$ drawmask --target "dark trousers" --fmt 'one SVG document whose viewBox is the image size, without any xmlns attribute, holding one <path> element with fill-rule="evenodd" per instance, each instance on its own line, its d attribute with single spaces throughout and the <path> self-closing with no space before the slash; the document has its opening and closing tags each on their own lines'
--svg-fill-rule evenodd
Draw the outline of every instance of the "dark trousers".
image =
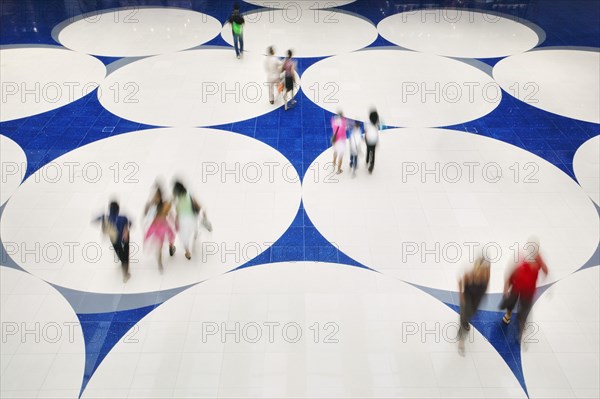
<svg viewBox="0 0 600 399">
<path fill-rule="evenodd" d="M 459 339 L 464 340 L 466 334 L 468 330 L 470 321 L 477 311 L 478 308 L 483 297 L 483 295 L 473 295 L 469 292 L 465 292 L 464 297 L 464 303 L 461 304 L 460 311 L 460 323 L 458 335 Z"/>
<path fill-rule="evenodd" d="M 350 157 L 350 168 L 356 169 L 357 167 L 357 155 L 355 154 L 351 154 Z"/>
<path fill-rule="evenodd" d="M 368 165 L 369 171 L 370 173 L 373 170 L 375 162 L 375 149 L 376 145 L 371 145 L 367 144 L 366 159 L 366 164 Z"/>
<path fill-rule="evenodd" d="M 507 298 L 503 299 L 500 309 L 505 309 L 512 312 L 518 303 L 518 308 L 517 319 L 519 327 L 519 331 L 520 335 L 524 330 L 525 324 L 532 307 L 533 303 L 533 298 L 530 298 L 523 295 L 520 295 L 511 290 Z"/>
<path fill-rule="evenodd" d="M 126 275 L 129 273 L 129 260 L 130 246 L 129 241 L 117 241 L 117 243 L 113 243 L 113 247 L 121 264 L 123 270 L 123 274 Z"/>
</svg>

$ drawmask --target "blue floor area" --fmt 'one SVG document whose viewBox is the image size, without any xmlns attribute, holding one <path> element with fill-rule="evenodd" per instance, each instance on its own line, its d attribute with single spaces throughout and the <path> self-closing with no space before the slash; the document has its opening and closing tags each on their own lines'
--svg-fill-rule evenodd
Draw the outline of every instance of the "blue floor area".
<svg viewBox="0 0 600 399">
<path fill-rule="evenodd" d="M 132 122 L 114 115 L 102 108 L 95 91 L 85 97 L 57 110 L 26 118 L 0 123 L 0 132 L 20 145 L 27 155 L 28 167 L 25 178 L 56 158 L 76 148 L 111 136 L 154 127 Z M 563 117 L 540 110 L 503 93 L 502 101 L 494 111 L 482 118 L 447 128 L 495 138 L 531 152 L 550 162 L 573 178 L 573 157 L 578 147 L 588 139 L 600 134 L 600 126 Z M 231 131 L 257 139 L 280 151 L 291 162 L 302 178 L 316 157 L 329 147 L 329 113 L 316 105 L 301 92 L 297 95 L 298 105 L 287 113 L 281 108 L 263 116 L 236 123 L 212 127 Z M 518 2 L 526 7 L 510 7 L 515 1 L 488 4 L 485 8 L 525 19 L 539 25 L 548 35 L 540 47 L 561 46 L 600 47 L 600 2 L 593 0 L 568 0 L 534 1 L 523 0 Z M 118 7 L 119 1 L 79 2 L 77 7 L 64 5 L 71 3 L 55 0 L 3 0 L 1 4 L 0 31 L 0 45 L 58 44 L 50 37 L 53 27 L 66 19 L 88 11 Z M 241 267 L 284 261 L 309 261 L 332 262 L 364 267 L 341 252 L 316 230 L 301 204 L 297 215 L 287 231 L 271 248 Z M 102 360 L 114 345 L 134 324 L 158 305 L 128 311 L 94 314 L 79 314 L 86 342 L 87 357 L 83 389 Z M 480 312 L 472 323 L 492 344 L 511 368 L 526 391 L 518 345 L 514 339 L 516 325 L 502 326 L 500 312 Z M 204 12 L 224 22 L 228 17 L 233 1 L 209 0 L 187 1 L 127 1 L 128 5 L 176 6 Z M 340 9 L 363 16 L 376 24 L 384 18 L 402 10 L 409 1 L 359 0 Z M 475 8 L 481 2 L 467 1 L 413 1 L 409 2 L 417 8 L 423 4 Z M 299 75 L 321 58 L 298 59 Z M 368 47 L 391 46 L 389 42 L 380 37 Z M 207 44 L 225 46 L 225 42 L 218 36 Z M 242 12 L 258 7 L 243 3 Z M 100 58 L 106 64 L 117 60 L 112 58 Z M 499 60 L 484 60 L 491 65 Z M 446 304 L 456 312 L 456 305 Z M 82 11 L 79 6 L 88 4 Z"/>
</svg>

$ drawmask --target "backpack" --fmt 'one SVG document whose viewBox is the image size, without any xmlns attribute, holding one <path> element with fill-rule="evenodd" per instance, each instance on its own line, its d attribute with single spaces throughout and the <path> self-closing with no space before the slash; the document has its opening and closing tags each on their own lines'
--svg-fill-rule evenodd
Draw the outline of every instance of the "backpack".
<svg viewBox="0 0 600 399">
<path fill-rule="evenodd" d="M 232 22 L 232 26 L 233 32 L 235 35 L 241 35 L 242 31 L 242 25 L 235 22 Z"/>
</svg>

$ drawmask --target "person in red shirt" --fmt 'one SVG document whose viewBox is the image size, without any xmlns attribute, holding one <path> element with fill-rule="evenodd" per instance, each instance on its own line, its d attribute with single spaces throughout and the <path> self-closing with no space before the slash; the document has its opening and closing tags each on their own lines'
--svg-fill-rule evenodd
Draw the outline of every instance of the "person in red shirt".
<svg viewBox="0 0 600 399">
<path fill-rule="evenodd" d="M 500 309 L 507 309 L 502 321 L 506 324 L 510 324 L 513 311 L 518 302 L 519 308 L 517 317 L 519 324 L 519 342 L 522 335 L 527 318 L 533 304 L 533 299 L 535 294 L 538 276 L 540 269 L 546 276 L 548 273 L 548 269 L 539 252 L 539 245 L 534 242 L 534 249 L 532 253 L 523 257 L 520 261 L 515 269 L 509 275 L 504 286 L 504 297 Z"/>
</svg>

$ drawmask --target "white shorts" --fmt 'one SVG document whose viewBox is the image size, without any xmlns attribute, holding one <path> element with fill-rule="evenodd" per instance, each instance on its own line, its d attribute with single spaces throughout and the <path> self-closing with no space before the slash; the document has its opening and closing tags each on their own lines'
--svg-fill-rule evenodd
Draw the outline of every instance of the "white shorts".
<svg viewBox="0 0 600 399">
<path fill-rule="evenodd" d="M 344 154 L 346 146 L 346 140 L 339 140 L 334 143 L 333 148 L 338 157 L 342 157 Z"/>
</svg>

